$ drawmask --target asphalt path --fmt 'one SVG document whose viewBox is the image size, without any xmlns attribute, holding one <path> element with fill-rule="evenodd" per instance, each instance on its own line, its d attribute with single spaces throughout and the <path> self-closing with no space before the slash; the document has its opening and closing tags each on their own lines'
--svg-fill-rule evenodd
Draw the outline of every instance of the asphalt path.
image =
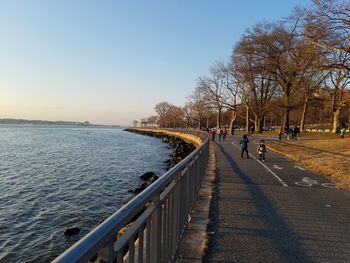
<svg viewBox="0 0 350 263">
<path fill-rule="evenodd" d="M 248 149 L 250 154 L 250 159 L 241 159 L 240 155 L 239 136 L 229 136 L 225 142 L 213 142 L 216 148 L 217 174 L 210 211 L 210 222 L 208 228 L 209 239 L 207 252 L 202 262 L 350 262 L 350 192 L 338 189 L 327 177 L 314 173 L 267 148 L 266 162 L 260 162 L 256 153 L 256 148 L 261 138 L 255 136 L 250 138 Z M 268 139 L 264 138 L 266 142 L 268 147 Z"/>
</svg>

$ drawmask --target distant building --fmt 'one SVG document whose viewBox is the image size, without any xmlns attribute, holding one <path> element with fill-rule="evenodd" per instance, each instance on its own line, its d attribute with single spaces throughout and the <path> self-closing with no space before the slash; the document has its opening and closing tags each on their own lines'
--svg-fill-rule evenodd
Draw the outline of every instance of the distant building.
<svg viewBox="0 0 350 263">
<path fill-rule="evenodd" d="M 89 126 L 90 125 L 89 121 L 83 121 L 85 122 L 80 122 L 76 124 L 79 126 Z"/>
</svg>

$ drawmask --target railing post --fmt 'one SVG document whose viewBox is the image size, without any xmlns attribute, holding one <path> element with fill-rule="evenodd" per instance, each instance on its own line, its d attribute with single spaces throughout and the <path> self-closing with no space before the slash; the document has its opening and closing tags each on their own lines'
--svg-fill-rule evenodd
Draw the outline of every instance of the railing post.
<svg viewBox="0 0 350 263">
<path fill-rule="evenodd" d="M 151 221 L 150 242 L 150 262 L 160 262 L 161 254 L 161 240 L 162 220 L 161 221 L 162 214 L 161 207 L 161 203 L 159 200 L 155 200 L 153 204 L 157 207 L 156 208 L 151 217 Z"/>
</svg>

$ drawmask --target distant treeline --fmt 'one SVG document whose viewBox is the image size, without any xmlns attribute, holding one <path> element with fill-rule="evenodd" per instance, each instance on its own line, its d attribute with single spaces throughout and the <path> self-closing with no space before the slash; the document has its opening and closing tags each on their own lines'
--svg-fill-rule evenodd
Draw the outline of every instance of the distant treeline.
<svg viewBox="0 0 350 263">
<path fill-rule="evenodd" d="M 80 122 L 64 121 L 54 121 L 36 120 L 29 120 L 21 119 L 3 118 L 5 119 L 0 119 L 0 124 L 32 124 L 51 125 L 79 125 L 84 124 Z"/>
</svg>

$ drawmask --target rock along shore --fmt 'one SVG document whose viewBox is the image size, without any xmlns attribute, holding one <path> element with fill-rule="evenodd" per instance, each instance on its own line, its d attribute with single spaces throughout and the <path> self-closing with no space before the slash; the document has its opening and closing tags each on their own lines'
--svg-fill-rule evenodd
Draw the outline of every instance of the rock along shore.
<svg viewBox="0 0 350 263">
<path fill-rule="evenodd" d="M 169 159 L 164 162 L 166 170 L 169 170 L 191 153 L 196 147 L 195 144 L 201 143 L 194 138 L 190 134 L 186 141 L 180 137 L 178 132 L 162 131 L 143 129 L 125 129 L 125 131 L 132 132 L 161 139 L 163 142 L 169 144 L 173 148 L 173 152 L 169 155 Z M 144 174 L 139 177 L 145 181 L 145 182 L 140 185 L 134 189 L 130 189 L 129 191 L 135 194 L 139 193 L 152 183 L 159 177 L 152 172 L 144 171 L 148 174 L 153 173 L 153 175 L 150 180 L 143 178 Z M 186 137 L 186 135 L 182 135 L 181 137 Z"/>
</svg>

